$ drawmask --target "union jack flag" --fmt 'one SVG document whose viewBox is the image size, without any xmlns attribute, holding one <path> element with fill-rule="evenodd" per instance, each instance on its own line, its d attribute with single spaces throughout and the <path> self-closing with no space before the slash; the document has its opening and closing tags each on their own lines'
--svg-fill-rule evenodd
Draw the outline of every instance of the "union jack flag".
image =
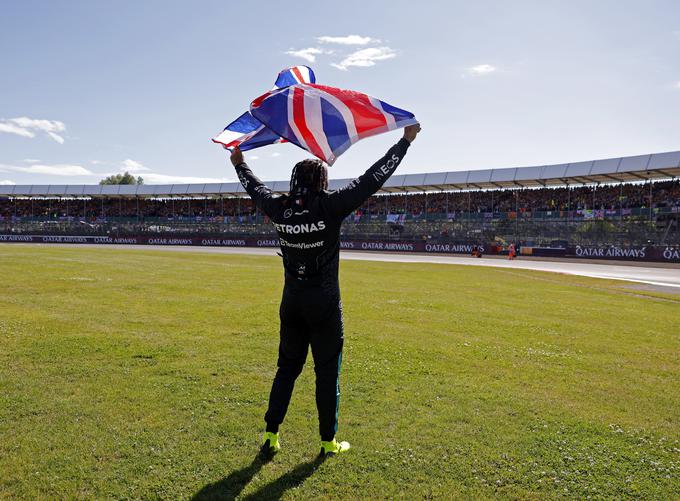
<svg viewBox="0 0 680 501">
<path fill-rule="evenodd" d="M 270 144 L 286 142 L 284 138 L 270 130 L 247 111 L 225 127 L 223 131 L 211 140 L 216 143 L 221 144 L 226 148 L 231 148 L 237 146 L 243 151 L 249 150 Z M 308 66 L 295 66 L 281 71 L 278 75 L 272 90 L 280 89 L 292 85 L 302 83 L 315 83 L 316 79 L 313 71 Z"/>
<path fill-rule="evenodd" d="M 251 103 L 250 109 L 228 125 L 213 141 L 227 148 L 238 146 L 244 151 L 275 143 L 290 142 L 306 150 L 330 165 L 353 144 L 361 139 L 417 123 L 413 114 L 363 93 L 316 84 L 314 72 L 308 66 L 294 66 L 280 72 L 271 91 L 260 96 Z"/>
<path fill-rule="evenodd" d="M 306 150 L 330 165 L 334 163 L 340 155 L 358 140 L 417 123 L 414 115 L 371 96 L 359 92 L 309 83 L 297 83 L 287 87 L 273 90 L 261 96 L 251 103 L 251 115 L 279 136 Z"/>
</svg>

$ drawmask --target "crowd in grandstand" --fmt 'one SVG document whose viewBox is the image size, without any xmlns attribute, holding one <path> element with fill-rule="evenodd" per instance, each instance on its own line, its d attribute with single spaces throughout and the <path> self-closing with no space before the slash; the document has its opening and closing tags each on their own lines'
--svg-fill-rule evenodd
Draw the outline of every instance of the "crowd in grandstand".
<svg viewBox="0 0 680 501">
<path fill-rule="evenodd" d="M 404 194 L 373 197 L 360 210 L 364 212 L 383 214 L 407 214 L 417 216 L 423 214 L 450 214 L 470 212 L 542 212 L 551 211 L 646 208 L 650 207 L 650 184 L 632 184 L 533 189 L 494 190 L 455 192 L 450 193 Z M 680 181 L 655 182 L 652 186 L 651 207 L 672 207 L 680 205 Z"/>
<path fill-rule="evenodd" d="M 532 189 L 516 189 L 394 194 L 373 196 L 348 219 L 358 222 L 368 217 L 385 216 L 388 220 L 433 218 L 452 219 L 461 214 L 480 213 L 490 214 L 505 213 L 520 214 L 559 211 L 628 210 L 632 209 L 680 207 L 680 180 L 662 182 L 630 184 Z M 230 223 L 253 223 L 258 214 L 249 198 L 127 198 L 123 197 L 87 198 L 8 198 L 0 198 L 0 222 L 21 219 L 82 219 L 86 221 L 99 221 L 114 218 L 212 221 L 219 220 Z"/>
</svg>

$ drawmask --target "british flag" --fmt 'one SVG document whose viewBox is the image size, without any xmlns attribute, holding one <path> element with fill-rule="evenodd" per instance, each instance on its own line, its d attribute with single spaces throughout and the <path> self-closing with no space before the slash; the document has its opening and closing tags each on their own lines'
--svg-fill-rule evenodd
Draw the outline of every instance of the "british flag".
<svg viewBox="0 0 680 501">
<path fill-rule="evenodd" d="M 361 139 L 417 123 L 413 114 L 363 93 L 316 84 L 315 73 L 308 66 L 295 66 L 281 71 L 278 75 L 273 88 L 253 101 L 249 110 L 228 125 L 213 141 L 227 148 L 238 146 L 244 151 L 275 143 L 290 142 L 308 151 L 331 166 L 352 144 Z"/>
<path fill-rule="evenodd" d="M 214 142 L 220 144 L 227 148 L 239 146 L 242 152 L 270 144 L 286 142 L 284 138 L 270 130 L 247 111 L 225 127 L 223 131 L 211 140 Z M 316 79 L 313 71 L 308 66 L 295 66 L 281 71 L 278 75 L 272 90 L 280 89 L 292 85 L 302 83 L 315 83 Z"/>
<path fill-rule="evenodd" d="M 279 136 L 308 151 L 331 166 L 342 153 L 358 140 L 417 123 L 414 115 L 371 96 L 359 92 L 310 83 L 297 83 L 284 88 L 273 90 L 261 96 L 251 103 L 250 111 L 253 117 Z"/>
</svg>

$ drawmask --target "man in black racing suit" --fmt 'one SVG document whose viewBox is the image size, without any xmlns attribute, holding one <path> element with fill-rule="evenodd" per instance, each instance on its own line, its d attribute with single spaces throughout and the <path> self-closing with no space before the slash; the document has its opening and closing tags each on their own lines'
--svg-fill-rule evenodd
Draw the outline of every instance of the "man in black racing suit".
<svg viewBox="0 0 680 501">
<path fill-rule="evenodd" d="M 339 377 L 343 344 L 343 320 L 338 277 L 340 240 L 340 228 L 344 218 L 358 208 L 385 183 L 400 163 L 421 128 L 418 124 L 405 128 L 403 138 L 361 176 L 339 191 L 327 191 L 327 168 L 318 160 L 312 159 L 299 162 L 293 170 L 289 195 L 276 195 L 251 172 L 238 148 L 233 149 L 231 159 L 241 183 L 254 202 L 272 221 L 279 236 L 285 274 L 285 282 L 280 309 L 280 341 L 276 374 L 270 394 L 268 410 L 265 415 L 266 428 L 261 453 L 269 457 L 280 449 L 278 429 L 286 414 L 296 379 L 301 372 L 311 345 L 316 377 L 316 398 L 323 455 L 333 455 L 349 449 L 349 443 L 335 440 L 338 421 L 339 397 Z"/>
</svg>

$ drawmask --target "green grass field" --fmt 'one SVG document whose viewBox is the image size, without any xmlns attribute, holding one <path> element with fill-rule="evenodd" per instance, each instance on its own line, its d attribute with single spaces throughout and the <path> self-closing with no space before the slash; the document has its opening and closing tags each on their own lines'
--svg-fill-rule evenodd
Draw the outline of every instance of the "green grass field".
<svg viewBox="0 0 680 501">
<path fill-rule="evenodd" d="M 341 266 L 346 335 L 341 382 L 340 437 L 353 443 L 350 454 L 317 464 L 318 441 L 311 356 L 297 386 L 281 435 L 283 451 L 266 465 L 255 460 L 263 425 L 263 415 L 275 367 L 278 337 L 278 305 L 283 282 L 279 258 L 198 253 L 1 245 L 0 258 L 0 498 L 273 499 L 568 498 L 680 498 L 680 297 L 630 292 L 620 283 L 537 272 L 440 265 L 344 261 Z"/>
</svg>

